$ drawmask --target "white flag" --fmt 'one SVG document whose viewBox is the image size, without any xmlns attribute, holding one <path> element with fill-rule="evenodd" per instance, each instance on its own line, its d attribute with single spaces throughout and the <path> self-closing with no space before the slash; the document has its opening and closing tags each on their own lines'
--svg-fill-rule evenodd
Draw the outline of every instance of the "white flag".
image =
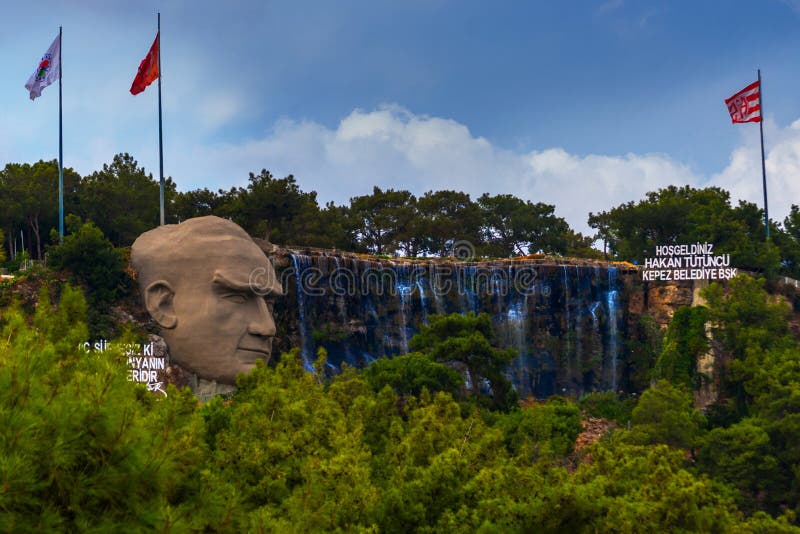
<svg viewBox="0 0 800 534">
<path fill-rule="evenodd" d="M 25 88 L 30 91 L 30 99 L 33 100 L 41 95 L 43 89 L 58 80 L 60 76 L 61 58 L 61 49 L 60 34 L 55 39 L 43 57 L 38 66 L 25 85 Z"/>
</svg>

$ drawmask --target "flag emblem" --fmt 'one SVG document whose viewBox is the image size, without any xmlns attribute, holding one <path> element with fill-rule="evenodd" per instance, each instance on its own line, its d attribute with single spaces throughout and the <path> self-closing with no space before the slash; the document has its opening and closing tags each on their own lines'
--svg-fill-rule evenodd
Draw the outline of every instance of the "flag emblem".
<svg viewBox="0 0 800 534">
<path fill-rule="evenodd" d="M 61 63 L 60 59 L 61 49 L 60 51 L 61 40 L 60 33 L 52 43 L 42 58 L 26 83 L 25 87 L 29 92 L 31 101 L 40 96 L 41 96 L 42 90 L 56 81 L 60 78 Z"/>
<path fill-rule="evenodd" d="M 52 58 L 52 54 L 46 54 L 39 65 L 37 77 L 40 80 L 44 79 L 50 67 Z"/>
<path fill-rule="evenodd" d="M 733 123 L 757 122 L 761 122 L 760 95 L 760 82 L 756 81 L 725 100 L 726 105 L 730 114 Z"/>
</svg>

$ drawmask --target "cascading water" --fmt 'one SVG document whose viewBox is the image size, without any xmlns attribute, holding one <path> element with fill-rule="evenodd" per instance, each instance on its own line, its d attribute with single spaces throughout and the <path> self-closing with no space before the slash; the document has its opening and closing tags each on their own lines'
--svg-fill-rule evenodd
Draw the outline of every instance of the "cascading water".
<svg viewBox="0 0 800 534">
<path fill-rule="evenodd" d="M 612 390 L 617 392 L 617 334 L 617 326 L 618 292 L 616 286 L 616 268 L 612 267 L 608 269 L 608 288 L 607 295 L 608 317 L 608 358 L 610 361 L 610 370 L 611 376 L 610 381 Z"/>
<path fill-rule="evenodd" d="M 505 322 L 505 328 L 507 332 L 506 346 L 515 349 L 518 355 L 512 363 L 517 380 L 519 389 L 522 384 L 528 382 L 525 378 L 527 373 L 526 364 L 526 357 L 528 353 L 526 331 L 529 318 L 527 300 L 527 295 L 513 295 L 505 315 L 499 318 Z"/>
<path fill-rule="evenodd" d="M 429 323 L 428 317 L 428 313 L 426 304 L 425 289 L 426 285 L 424 279 L 421 278 L 416 281 L 416 286 L 419 293 L 419 299 L 422 316 L 422 320 L 425 325 Z"/>
<path fill-rule="evenodd" d="M 335 256 L 333 257 L 335 273 L 334 286 L 338 297 L 336 300 L 340 318 L 343 324 L 346 324 L 348 320 L 345 297 L 349 288 L 349 284 L 348 284 L 345 276 L 339 276 L 347 273 L 346 270 L 341 267 L 339 258 Z M 341 279 L 345 277 L 345 281 Z"/>
<path fill-rule="evenodd" d="M 446 313 L 443 301 L 443 292 L 442 283 L 439 272 L 435 270 L 432 265 L 430 269 L 431 273 L 428 278 L 431 282 L 432 294 L 433 292 L 435 309 L 437 314 L 442 314 Z"/>
<path fill-rule="evenodd" d="M 311 266 L 311 261 L 309 257 L 301 255 L 292 254 L 296 286 L 296 293 L 300 335 L 300 351 L 304 367 L 309 371 L 313 371 L 314 352 L 313 341 L 309 332 L 310 328 L 307 318 L 308 314 L 306 307 L 306 289 L 304 286 L 306 269 Z"/>
<path fill-rule="evenodd" d="M 421 326 L 429 322 L 431 313 L 452 313 L 485 312 L 491 316 L 498 345 L 515 350 L 519 354 L 508 367 L 508 374 L 521 396 L 545 397 L 557 392 L 575 395 L 594 390 L 617 389 L 622 379 L 619 361 L 623 356 L 619 343 L 620 314 L 624 313 L 617 281 L 618 271 L 612 265 L 584 263 L 578 265 L 546 264 L 523 260 L 480 263 L 385 261 L 354 256 L 340 256 L 303 251 L 290 254 L 297 276 L 294 284 L 286 283 L 284 288 L 297 293 L 288 303 L 295 302 L 295 327 L 289 334 L 299 348 L 306 368 L 310 369 L 318 346 L 327 348 L 329 363 L 338 368 L 344 363 L 360 367 L 378 359 L 408 352 L 410 339 Z M 312 267 L 318 276 L 313 293 L 302 285 L 309 280 L 303 273 Z"/>
<path fill-rule="evenodd" d="M 580 309 L 578 307 L 577 312 L 577 316 L 574 322 L 573 332 L 575 341 L 572 355 L 573 361 L 579 365 L 583 360 L 584 351 L 583 350 L 584 345 L 583 340 L 583 322 Z M 576 264 L 575 269 L 575 275 L 577 298 L 576 300 L 580 300 L 580 295 L 582 294 L 581 275 L 579 267 Z"/>
<path fill-rule="evenodd" d="M 409 299 L 413 286 L 410 277 L 410 270 L 408 264 L 402 263 L 395 266 L 395 291 L 400 300 L 400 316 L 401 320 L 400 331 L 401 351 L 402 355 L 408 352 L 408 343 L 409 337 L 408 333 L 407 308 L 409 303 Z"/>
<path fill-rule="evenodd" d="M 571 365 L 570 359 L 571 361 L 572 352 L 570 344 L 570 339 L 572 331 L 571 329 L 570 314 L 570 296 L 568 274 L 567 265 L 562 266 L 563 272 L 563 292 L 564 314 L 565 315 L 564 322 L 564 338 L 566 361 L 568 366 Z"/>
</svg>

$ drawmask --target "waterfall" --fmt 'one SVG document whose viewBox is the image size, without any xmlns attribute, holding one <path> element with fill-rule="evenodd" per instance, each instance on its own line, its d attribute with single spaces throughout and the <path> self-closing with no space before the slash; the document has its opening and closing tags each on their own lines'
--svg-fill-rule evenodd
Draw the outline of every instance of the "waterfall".
<svg viewBox="0 0 800 534">
<path fill-rule="evenodd" d="M 314 346 L 313 339 L 309 332 L 310 326 L 307 319 L 308 315 L 308 311 L 306 305 L 306 294 L 303 277 L 307 268 L 311 266 L 311 260 L 309 257 L 292 253 L 291 256 L 294 264 L 298 311 L 299 325 L 301 339 L 300 348 L 301 357 L 306 370 L 313 372 L 314 352 Z"/>
<path fill-rule="evenodd" d="M 617 334 L 617 322 L 618 292 L 616 286 L 616 268 L 608 268 L 608 289 L 607 293 L 608 319 L 608 359 L 610 360 L 611 380 L 611 389 L 616 392 L 617 390 Z"/>
<path fill-rule="evenodd" d="M 579 395 L 587 391 L 618 388 L 625 383 L 623 362 L 626 354 L 620 336 L 625 335 L 623 290 L 617 279 L 634 273 L 598 263 L 584 262 L 577 264 L 536 260 L 500 260 L 480 263 L 391 261 L 326 252 L 295 251 L 288 265 L 293 265 L 297 276 L 294 284 L 288 279 L 287 288 L 295 288 L 298 296 L 287 303 L 287 312 L 296 316 L 289 338 L 300 350 L 305 368 L 312 369 L 316 346 L 324 346 L 328 352 L 329 362 L 338 368 L 343 363 L 363 367 L 378 358 L 408 353 L 410 340 L 422 325 L 427 324 L 432 313 L 489 313 L 496 333 L 495 343 L 500 347 L 513 349 L 517 354 L 506 371 L 521 396 L 545 397 L 556 392 Z"/>
<path fill-rule="evenodd" d="M 563 291 L 564 313 L 565 316 L 563 333 L 565 349 L 566 360 L 568 367 L 571 367 L 570 362 L 572 352 L 570 344 L 571 329 L 570 320 L 570 296 L 568 275 L 567 266 L 563 264 L 562 268 L 563 274 Z"/>
<path fill-rule="evenodd" d="M 607 389 L 602 379 L 602 367 L 604 347 L 602 334 L 600 328 L 604 310 L 603 301 L 602 281 L 598 267 L 594 267 L 584 273 L 585 283 L 588 288 L 587 300 L 588 312 L 591 317 L 591 329 L 588 333 L 588 353 L 584 357 L 591 362 L 592 374 L 590 384 L 590 390 L 602 390 Z"/>
<path fill-rule="evenodd" d="M 527 353 L 526 330 L 526 325 L 528 318 L 527 295 L 521 295 L 514 298 L 507 311 L 505 318 L 508 331 L 508 345 L 514 348 L 518 353 L 516 360 L 518 372 L 524 373 L 524 369 L 520 368 L 525 366 L 525 357 Z"/>
<path fill-rule="evenodd" d="M 478 300 L 475 292 L 478 290 L 476 276 L 476 266 L 472 265 L 467 266 L 462 266 L 461 270 L 464 274 L 465 281 L 464 286 L 464 292 L 467 299 L 468 310 L 477 313 L 479 312 Z"/>
<path fill-rule="evenodd" d="M 422 278 L 420 278 L 416 281 L 416 285 L 419 292 L 419 297 L 422 316 L 422 320 L 425 325 L 429 323 L 426 303 L 425 290 L 425 285 Z"/>
<path fill-rule="evenodd" d="M 574 331 L 575 342 L 573 346 L 574 350 L 573 360 L 577 363 L 576 367 L 579 372 L 582 365 L 583 357 L 583 319 L 578 308 L 575 322 Z M 576 301 L 579 302 L 582 294 L 582 289 L 580 271 L 579 267 L 576 264 L 575 268 L 576 290 Z"/>
<path fill-rule="evenodd" d="M 408 342 L 409 338 L 408 333 L 407 306 L 408 307 L 410 294 L 413 288 L 409 273 L 409 265 L 402 263 L 395 266 L 395 293 L 399 296 L 400 304 L 401 327 L 400 328 L 401 354 L 405 354 L 409 352 Z"/>
<path fill-rule="evenodd" d="M 446 313 L 445 307 L 443 303 L 443 299 L 442 290 L 443 288 L 440 274 L 433 264 L 431 266 L 432 275 L 430 278 L 432 286 L 432 290 L 434 297 L 434 301 L 435 309 L 437 314 L 442 314 Z"/>
<path fill-rule="evenodd" d="M 504 271 L 498 270 L 493 270 L 490 279 L 491 282 L 492 298 L 495 304 L 494 313 L 497 315 L 502 314 L 506 294 L 509 289 L 509 284 L 503 281 L 504 275 Z"/>
<path fill-rule="evenodd" d="M 346 294 L 342 295 L 340 293 L 337 297 L 336 302 L 340 317 L 343 326 L 347 324 L 348 320 L 346 299 L 347 291 L 352 289 L 345 283 L 345 288 L 337 287 L 337 292 L 342 292 Z M 334 255 L 333 259 L 334 263 L 334 269 L 333 273 L 336 277 L 337 281 L 340 281 L 340 276 L 346 279 L 347 269 L 340 266 L 340 261 L 338 257 Z"/>
</svg>

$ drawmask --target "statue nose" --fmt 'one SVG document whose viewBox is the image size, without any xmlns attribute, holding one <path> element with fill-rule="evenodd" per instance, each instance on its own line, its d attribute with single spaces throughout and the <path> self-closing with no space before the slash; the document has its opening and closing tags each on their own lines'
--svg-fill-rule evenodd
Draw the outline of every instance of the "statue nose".
<svg viewBox="0 0 800 534">
<path fill-rule="evenodd" d="M 254 335 L 268 337 L 273 337 L 276 333 L 276 326 L 272 314 L 269 309 L 266 302 L 263 298 L 257 298 L 255 299 L 258 309 L 257 314 L 250 323 L 249 328 L 249 332 Z"/>
</svg>

